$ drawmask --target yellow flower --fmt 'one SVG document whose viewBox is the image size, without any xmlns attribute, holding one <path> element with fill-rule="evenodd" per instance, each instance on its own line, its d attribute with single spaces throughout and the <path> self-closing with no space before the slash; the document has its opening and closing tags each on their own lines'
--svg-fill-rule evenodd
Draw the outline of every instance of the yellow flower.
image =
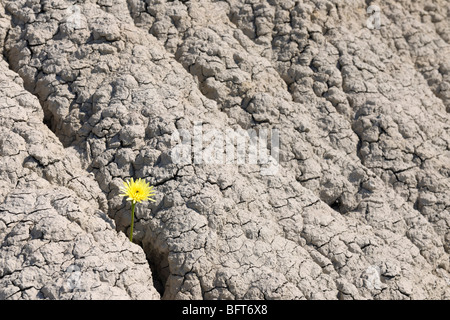
<svg viewBox="0 0 450 320">
<path fill-rule="evenodd" d="M 133 204 L 138 203 L 144 201 L 150 201 L 157 202 L 150 197 L 155 196 L 155 192 L 152 185 L 151 187 L 145 180 L 140 178 L 135 181 L 132 177 L 129 181 L 123 182 L 124 186 L 119 189 L 123 192 L 120 196 L 128 196 L 127 200 L 132 202 Z"/>
</svg>

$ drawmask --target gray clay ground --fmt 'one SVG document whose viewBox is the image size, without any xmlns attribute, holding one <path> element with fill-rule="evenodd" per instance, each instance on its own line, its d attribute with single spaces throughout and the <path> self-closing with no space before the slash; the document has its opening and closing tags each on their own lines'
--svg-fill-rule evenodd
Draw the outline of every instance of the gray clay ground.
<svg viewBox="0 0 450 320">
<path fill-rule="evenodd" d="M 223 1 L 83 0 L 0 0 L 0 299 L 450 299 L 450 2 L 443 0 L 385 0 L 375 3 L 381 8 L 380 29 L 367 29 L 369 0 L 233 0 Z M 272 175 L 262 175 L 258 165 L 177 164 L 172 160 L 173 134 L 179 129 L 191 130 L 196 122 L 203 122 L 203 130 L 252 129 L 280 130 L 279 171 Z M 118 195 L 123 180 L 144 177 L 157 189 L 156 202 L 138 206 L 133 244 L 128 241 L 131 205 Z"/>
</svg>

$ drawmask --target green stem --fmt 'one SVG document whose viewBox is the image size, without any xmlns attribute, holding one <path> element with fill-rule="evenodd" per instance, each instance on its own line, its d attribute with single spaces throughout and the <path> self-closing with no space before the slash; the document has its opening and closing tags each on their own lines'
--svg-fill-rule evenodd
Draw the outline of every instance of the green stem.
<svg viewBox="0 0 450 320">
<path fill-rule="evenodd" d="M 134 215 L 135 207 L 136 203 L 133 201 L 132 200 L 131 215 L 131 227 L 130 232 L 129 239 L 132 243 L 133 235 L 134 219 Z"/>
</svg>

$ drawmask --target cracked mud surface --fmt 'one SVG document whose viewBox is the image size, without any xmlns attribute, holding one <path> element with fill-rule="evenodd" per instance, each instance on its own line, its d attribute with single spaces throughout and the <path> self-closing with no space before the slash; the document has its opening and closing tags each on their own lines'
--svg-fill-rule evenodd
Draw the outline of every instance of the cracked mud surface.
<svg viewBox="0 0 450 320">
<path fill-rule="evenodd" d="M 409 299 L 450 299 L 450 12 L 447 1 L 380 1 L 382 27 L 378 31 L 366 28 L 366 1 L 170 1 L 114 0 L 68 1 L 0 0 L 0 262 L 0 299 Z M 280 133 L 280 167 L 275 175 L 262 175 L 258 165 L 175 164 L 171 159 L 172 134 L 181 129 L 190 130 L 200 120 L 204 129 L 278 129 Z M 118 194 L 122 181 L 131 177 L 144 177 L 157 189 L 156 203 L 137 206 L 134 243 L 129 243 L 130 205 Z M 71 287 L 70 265 L 79 269 L 76 288 Z"/>
</svg>

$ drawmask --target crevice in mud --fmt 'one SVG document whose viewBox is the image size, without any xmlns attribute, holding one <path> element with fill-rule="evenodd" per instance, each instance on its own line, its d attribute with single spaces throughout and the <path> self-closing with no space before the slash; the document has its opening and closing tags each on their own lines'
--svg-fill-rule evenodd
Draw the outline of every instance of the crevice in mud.
<svg viewBox="0 0 450 320">
<path fill-rule="evenodd" d="M 45 112 L 45 109 L 44 111 L 44 115 L 43 122 L 49 129 L 51 131 L 56 134 L 55 129 L 53 118 L 53 117 L 49 112 Z M 42 103 L 41 106 L 42 108 Z"/>
<path fill-rule="evenodd" d="M 330 207 L 330 208 L 339 213 L 343 213 L 341 211 L 341 201 L 338 197 L 333 203 L 329 205 Z"/>
<path fill-rule="evenodd" d="M 164 296 L 166 283 L 169 276 L 170 275 L 168 257 L 168 251 L 164 252 L 157 251 L 155 248 L 150 248 L 150 244 L 140 244 L 144 251 L 146 255 L 147 261 L 151 270 L 152 274 L 153 284 L 154 287 L 162 297 Z"/>
</svg>

